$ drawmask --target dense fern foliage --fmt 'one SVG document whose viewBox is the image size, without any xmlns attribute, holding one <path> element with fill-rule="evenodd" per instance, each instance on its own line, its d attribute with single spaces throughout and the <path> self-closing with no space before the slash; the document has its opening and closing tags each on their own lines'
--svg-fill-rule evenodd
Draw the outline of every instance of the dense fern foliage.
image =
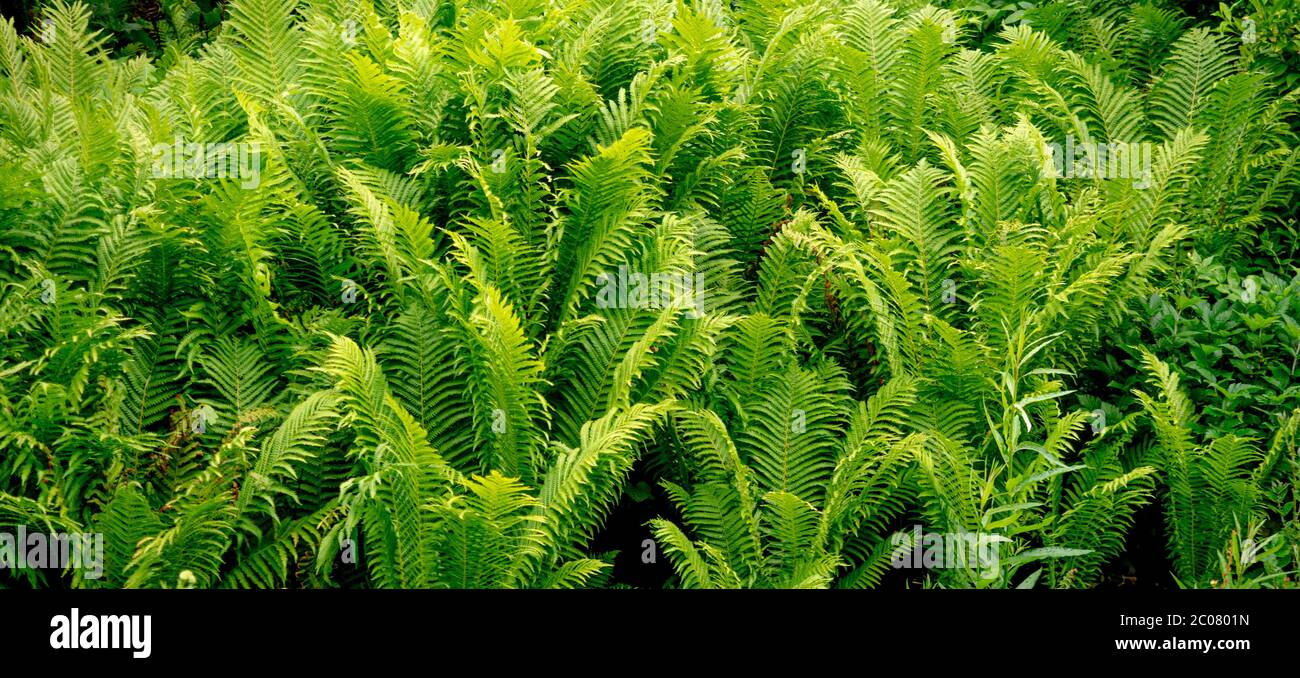
<svg viewBox="0 0 1300 678">
<path fill-rule="evenodd" d="M 84 5 L 51 0 L 22 35 L 11 20 L 0 31 L 0 530 L 102 533 L 105 570 L 21 568 L 0 572 L 0 585 L 50 587 L 902 587 L 1291 586 L 1300 563 L 1300 303 L 1295 211 L 1300 170 L 1294 73 L 1260 61 L 1237 16 L 1195 20 L 1164 4 L 1072 1 L 937 7 L 907 0 L 506 0 L 230 0 L 220 21 L 192 3 L 169 3 L 143 48 L 127 50 Z M 919 533 L 986 538 L 998 562 L 899 567 L 925 550 Z M 1109 147 L 1110 170 L 1062 162 L 1061 152 Z"/>
</svg>

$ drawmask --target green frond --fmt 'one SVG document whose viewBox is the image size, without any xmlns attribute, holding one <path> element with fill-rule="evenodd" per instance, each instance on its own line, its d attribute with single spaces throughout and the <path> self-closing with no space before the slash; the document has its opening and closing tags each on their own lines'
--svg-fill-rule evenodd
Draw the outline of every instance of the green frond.
<svg viewBox="0 0 1300 678">
<path fill-rule="evenodd" d="M 1222 39 L 1207 28 L 1199 28 L 1188 31 L 1174 43 L 1172 53 L 1161 66 L 1162 76 L 1153 86 L 1148 98 L 1151 120 L 1167 139 L 1187 128 L 1193 127 L 1201 114 L 1209 105 L 1211 92 L 1217 83 L 1235 70 L 1235 60 L 1222 43 Z"/>
</svg>

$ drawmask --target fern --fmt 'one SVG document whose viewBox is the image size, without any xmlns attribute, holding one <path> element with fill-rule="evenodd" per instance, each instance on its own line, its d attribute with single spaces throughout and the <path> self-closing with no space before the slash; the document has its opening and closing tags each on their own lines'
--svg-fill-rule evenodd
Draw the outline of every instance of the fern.
<svg viewBox="0 0 1300 678">
<path fill-rule="evenodd" d="M 1087 587 L 1173 575 L 1180 586 L 1284 586 L 1296 555 L 1293 277 L 1297 91 L 1246 42 L 1165 6 L 1068 2 L 988 6 L 867 0 L 634 3 L 230 0 L 219 30 L 193 29 L 183 3 L 166 3 L 154 45 L 133 45 L 82 3 L 50 0 L 47 36 L 0 21 L 0 515 L 5 525 L 105 534 L 105 576 L 54 570 L 10 573 L 22 586 L 298 588 L 593 588 L 625 585 L 626 548 L 650 538 L 671 566 L 670 588 Z M 897 568 L 917 531 L 986 538 L 999 552 L 995 567 Z M 160 172 L 160 148 L 191 150 L 222 143 L 257 154 L 235 177 L 210 176 L 203 166 Z M 1138 145 L 1136 176 L 1087 175 L 1059 154 L 1093 143 Z M 1151 566 L 1134 541 L 1163 511 L 1166 560 Z M 637 296 L 625 287 L 690 280 L 689 294 Z M 1268 543 L 1268 564 L 1243 564 L 1246 539 Z"/>
</svg>

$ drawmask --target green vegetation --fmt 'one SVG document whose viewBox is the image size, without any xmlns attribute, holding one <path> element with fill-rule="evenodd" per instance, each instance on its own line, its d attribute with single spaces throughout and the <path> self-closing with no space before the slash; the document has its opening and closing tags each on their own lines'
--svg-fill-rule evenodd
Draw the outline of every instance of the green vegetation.
<svg viewBox="0 0 1300 678">
<path fill-rule="evenodd" d="M 53 0 L 0 30 L 0 530 L 103 533 L 103 577 L 75 568 L 0 571 L 0 587 L 1075 587 L 1292 587 L 1300 561 L 1300 265 L 1295 209 L 1300 175 L 1293 5 L 1240 3 L 1192 18 L 1173 5 L 1082 1 L 927 4 L 905 0 L 548 0 L 246 0 L 150 3 L 149 21 Z M 900 557 L 930 565 L 922 535 L 980 536 L 979 562 L 901 568 Z M 1256 40 L 1243 37 L 1242 19 L 1255 10 Z"/>
</svg>

